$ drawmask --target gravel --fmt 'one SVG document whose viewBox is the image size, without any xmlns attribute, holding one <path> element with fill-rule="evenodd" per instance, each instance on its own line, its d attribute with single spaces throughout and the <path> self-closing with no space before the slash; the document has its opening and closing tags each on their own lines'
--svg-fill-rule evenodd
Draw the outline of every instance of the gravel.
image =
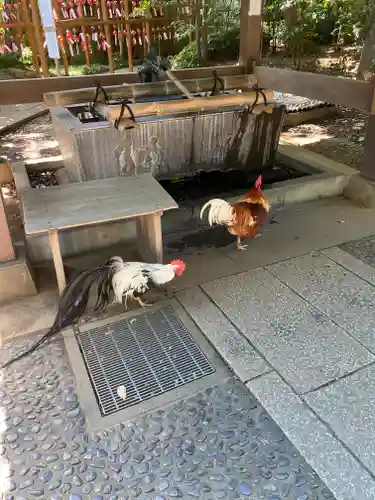
<svg viewBox="0 0 375 500">
<path fill-rule="evenodd" d="M 51 186 L 55 186 L 59 184 L 56 177 L 55 173 L 49 170 L 37 173 L 30 173 L 29 175 L 30 183 L 32 188 L 43 188 Z"/>
<path fill-rule="evenodd" d="M 308 122 L 294 127 L 291 127 L 286 131 L 288 135 L 288 142 L 297 143 L 303 137 L 315 136 L 317 141 L 302 145 L 305 148 L 354 168 L 359 168 L 363 152 L 363 146 L 368 117 L 368 113 L 351 109 L 340 108 L 340 113 L 336 116 L 312 122 Z M 318 136 L 322 136 L 320 140 Z"/>
<path fill-rule="evenodd" d="M 330 105 L 322 101 L 308 99 L 307 97 L 297 96 L 292 94 L 275 91 L 275 102 L 286 104 L 287 112 L 293 112 L 307 110 L 315 108 Z"/>
<path fill-rule="evenodd" d="M 45 115 L 29 122 L 15 131 L 0 137 L 0 156 L 6 156 L 13 161 L 52 157 L 60 154 L 59 146 L 54 136 L 52 125 L 52 121 L 50 115 Z"/>
</svg>

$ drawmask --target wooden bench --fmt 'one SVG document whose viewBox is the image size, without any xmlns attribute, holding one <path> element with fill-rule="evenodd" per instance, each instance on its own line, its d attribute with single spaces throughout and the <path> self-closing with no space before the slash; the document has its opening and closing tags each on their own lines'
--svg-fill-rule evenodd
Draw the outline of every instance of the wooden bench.
<svg viewBox="0 0 375 500">
<path fill-rule="evenodd" d="M 150 262 L 163 262 L 163 251 L 161 221 L 161 217 L 164 211 L 179 208 L 173 199 L 150 174 L 144 174 L 136 177 L 123 177 L 68 184 L 42 189 L 30 189 L 23 192 L 21 197 L 25 231 L 27 235 L 48 234 L 60 295 L 66 286 L 66 281 L 59 241 L 58 231 L 132 218 L 136 219 L 138 245 L 142 260 Z"/>
</svg>

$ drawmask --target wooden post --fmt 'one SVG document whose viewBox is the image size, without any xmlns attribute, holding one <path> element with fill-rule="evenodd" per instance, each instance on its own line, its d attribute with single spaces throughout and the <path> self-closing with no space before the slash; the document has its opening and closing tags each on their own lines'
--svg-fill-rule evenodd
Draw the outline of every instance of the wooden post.
<svg viewBox="0 0 375 500">
<path fill-rule="evenodd" d="M 142 33 L 143 51 L 144 57 L 146 58 L 149 51 L 149 47 L 147 46 L 146 37 L 147 39 L 146 32 L 146 23 L 143 23 L 142 26 Z"/>
<path fill-rule="evenodd" d="M 161 220 L 162 212 L 158 213 L 150 214 L 137 217 L 136 221 L 137 233 L 137 239 L 141 256 L 146 262 L 157 263 L 163 263 L 163 250 L 162 235 Z"/>
<path fill-rule="evenodd" d="M 55 58 L 54 61 L 55 63 L 56 75 L 59 77 L 63 76 L 61 75 L 60 62 L 59 58 Z"/>
<path fill-rule="evenodd" d="M 195 0 L 195 33 L 196 49 L 198 61 L 199 65 L 201 62 L 201 0 Z"/>
<path fill-rule="evenodd" d="M 240 46 L 239 63 L 245 66 L 245 72 L 247 73 L 252 72 L 254 62 L 258 64 L 261 60 L 262 34 L 262 12 L 263 0 L 241 0 L 240 21 Z"/>
<path fill-rule="evenodd" d="M 150 24 L 147 20 L 146 25 L 146 30 L 147 38 L 148 42 L 147 43 L 148 45 L 147 50 L 148 48 L 147 53 L 148 53 L 152 45 L 151 35 L 151 31 Z"/>
<path fill-rule="evenodd" d="M 30 0 L 30 4 L 32 15 L 32 21 L 33 23 L 37 46 L 42 67 L 42 72 L 44 77 L 49 77 L 48 62 L 47 58 L 45 54 L 44 45 L 42 34 L 42 28 L 40 19 L 39 14 L 39 10 L 37 0 Z"/>
<path fill-rule="evenodd" d="M 207 62 L 209 58 L 208 47 L 208 32 L 207 19 L 209 7 L 209 0 L 202 0 L 202 15 L 201 38 L 201 49 L 202 63 L 204 66 Z"/>
<path fill-rule="evenodd" d="M 7 220 L 6 215 L 2 193 L 0 188 L 0 262 L 5 262 L 15 259 L 15 253 Z"/>
<path fill-rule="evenodd" d="M 53 259 L 57 280 L 58 287 L 60 295 L 62 294 L 66 286 L 66 279 L 65 274 L 61 252 L 60 248 L 58 232 L 55 228 L 48 231 L 50 247 Z"/>
<path fill-rule="evenodd" d="M 56 25 L 57 36 L 62 37 L 62 41 L 59 45 L 60 50 L 63 61 L 65 74 L 67 76 L 69 76 L 69 62 L 67 56 L 65 44 L 63 31 L 60 24 L 61 18 L 60 12 L 60 8 L 58 2 L 58 0 L 52 0 L 52 2 L 55 18 L 57 22 Z"/>
<path fill-rule="evenodd" d="M 40 77 L 40 67 L 38 57 L 38 53 L 36 41 L 34 31 L 31 25 L 31 21 L 30 19 L 28 7 L 27 0 L 22 0 L 21 6 L 22 6 L 23 15 L 24 21 L 27 25 L 26 31 L 28 40 L 29 42 L 33 57 L 33 61 L 35 68 L 37 77 Z"/>
<path fill-rule="evenodd" d="M 131 26 L 129 22 L 129 0 L 124 0 L 124 8 L 126 24 L 126 29 L 127 49 L 128 61 L 129 71 L 132 72 L 134 71 L 133 62 L 132 49 L 133 51 L 132 43 L 131 30 Z"/>
<path fill-rule="evenodd" d="M 89 51 L 89 42 L 88 33 L 86 29 L 85 25 L 81 25 L 81 30 L 85 40 L 85 48 L 86 46 L 85 55 L 86 65 L 91 68 L 91 59 Z M 77 7 L 78 14 L 80 18 L 84 19 L 84 13 L 83 6 L 81 2 L 78 2 Z"/>
<path fill-rule="evenodd" d="M 109 21 L 106 0 L 101 0 L 102 11 L 103 21 L 105 22 L 104 26 L 104 30 L 107 44 L 107 51 L 108 57 L 109 71 L 113 74 L 115 69 L 114 67 L 112 47 L 112 40 L 111 33 L 109 25 Z"/>
<path fill-rule="evenodd" d="M 364 151 L 360 167 L 361 174 L 368 179 L 372 181 L 375 181 L 375 118 L 375 85 L 374 88 L 373 95 L 370 113 L 368 120 L 364 144 Z"/>
<path fill-rule="evenodd" d="M 118 27 L 118 36 L 119 48 L 119 52 L 120 60 L 123 60 L 124 50 L 124 25 L 120 24 Z"/>
</svg>

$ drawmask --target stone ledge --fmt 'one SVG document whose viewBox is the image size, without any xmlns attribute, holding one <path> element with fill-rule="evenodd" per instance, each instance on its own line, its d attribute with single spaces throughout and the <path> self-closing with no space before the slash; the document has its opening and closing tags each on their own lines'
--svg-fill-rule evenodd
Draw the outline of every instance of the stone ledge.
<svg viewBox="0 0 375 500">
<path fill-rule="evenodd" d="M 363 208 L 375 208 L 375 183 L 371 181 L 366 179 L 362 175 L 352 176 L 349 181 L 343 192 L 344 196 Z"/>
<path fill-rule="evenodd" d="M 45 115 L 49 113 L 49 108 L 40 109 L 40 106 L 44 106 L 43 103 L 38 104 L 34 104 L 37 110 L 31 111 L 27 115 L 20 114 L 15 120 L 8 123 L 0 127 L 0 137 L 18 129 L 18 128 L 35 119 L 41 116 Z"/>
<path fill-rule="evenodd" d="M 246 382 L 266 372 L 271 370 L 270 365 L 259 356 L 249 343 L 228 320 L 221 311 L 207 296 L 199 287 L 193 287 L 178 293 L 177 297 L 184 308 L 203 333 L 208 340 L 215 348 L 236 375 L 242 382 Z"/>
<path fill-rule="evenodd" d="M 0 303 L 5 303 L 12 300 L 28 296 L 37 294 L 37 289 L 34 281 L 33 272 L 25 253 L 23 246 L 17 246 L 17 259 L 4 263 L 0 264 Z"/>
</svg>

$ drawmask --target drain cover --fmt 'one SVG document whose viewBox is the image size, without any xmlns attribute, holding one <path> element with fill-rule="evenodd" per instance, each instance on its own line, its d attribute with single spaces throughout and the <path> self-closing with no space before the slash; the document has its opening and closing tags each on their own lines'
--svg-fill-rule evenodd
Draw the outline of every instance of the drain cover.
<svg viewBox="0 0 375 500">
<path fill-rule="evenodd" d="M 215 369 L 172 307 L 168 305 L 155 311 L 129 317 L 94 328 L 78 332 L 76 339 L 80 348 L 93 389 L 95 393 L 102 416 L 107 416 L 206 376 L 214 373 Z"/>
</svg>

